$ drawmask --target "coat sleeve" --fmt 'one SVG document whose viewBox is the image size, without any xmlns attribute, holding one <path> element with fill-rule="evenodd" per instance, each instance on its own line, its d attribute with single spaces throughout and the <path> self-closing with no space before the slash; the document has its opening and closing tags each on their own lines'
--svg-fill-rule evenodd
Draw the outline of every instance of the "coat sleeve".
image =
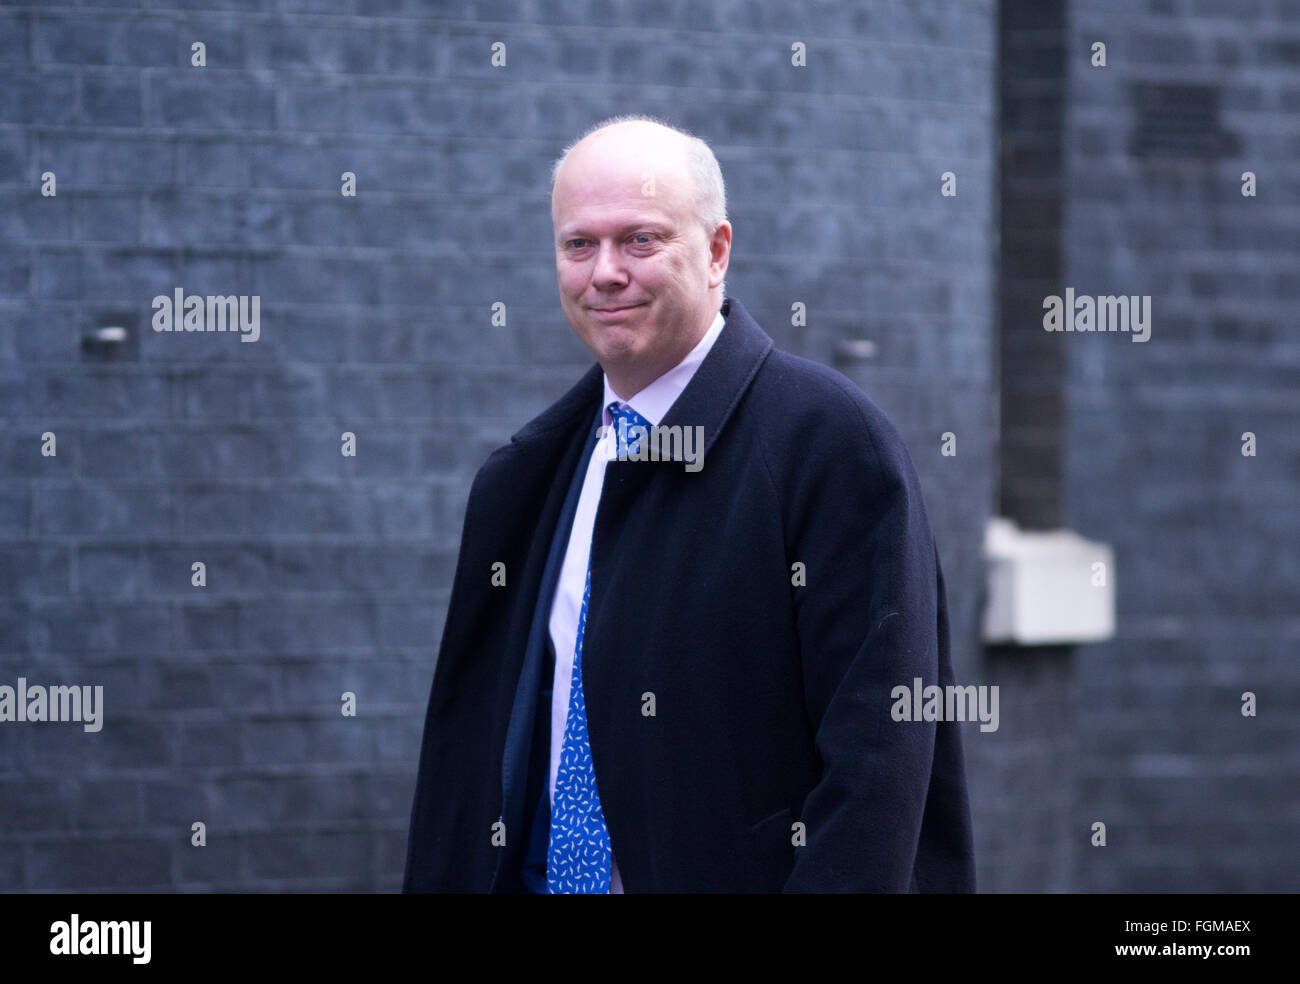
<svg viewBox="0 0 1300 984">
<path fill-rule="evenodd" d="M 845 380 L 830 397 L 830 420 L 823 412 L 813 426 L 793 432 L 787 454 L 785 522 L 789 561 L 805 564 L 806 585 L 792 588 L 807 717 L 821 765 L 821 777 L 805 798 L 799 819 L 805 824 L 806 845 L 799 847 L 784 891 L 912 892 L 935 756 L 937 722 L 893 720 L 894 687 L 951 683 L 943 598 L 934 543 L 915 472 L 899 435 L 883 413 Z M 964 770 L 958 775 L 934 775 L 937 784 L 961 782 L 956 800 L 965 808 Z"/>
</svg>

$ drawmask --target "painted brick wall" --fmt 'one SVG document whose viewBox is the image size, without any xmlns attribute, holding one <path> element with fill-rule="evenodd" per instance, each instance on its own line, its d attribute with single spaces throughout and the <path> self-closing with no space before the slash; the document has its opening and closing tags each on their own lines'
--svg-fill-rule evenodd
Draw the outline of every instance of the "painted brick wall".
<svg viewBox="0 0 1300 984">
<path fill-rule="evenodd" d="M 1060 336 L 1068 349 L 1066 500 L 1070 524 L 1116 546 L 1119 634 L 1112 643 L 1079 649 L 1081 824 L 1108 822 L 1108 847 L 1082 849 L 1079 887 L 1096 891 L 1296 891 L 1300 879 L 1300 671 L 1296 662 L 1300 597 L 1300 343 L 1295 312 L 1300 299 L 1300 137 L 1295 108 L 1300 89 L 1300 3 L 1253 0 L 1229 4 L 1160 0 L 1138 4 L 1093 0 L 1071 6 L 1066 282 L 1081 292 L 1152 295 L 1151 340 L 1137 345 L 1122 336 Z M 1087 55 L 1096 40 L 1107 44 L 1108 67 L 1092 68 Z M 1257 197 L 1242 197 L 1243 171 L 1257 175 Z M 1244 691 L 1257 694 L 1258 716 L 1242 717 Z M 1242 434 L 1256 435 L 1256 456 L 1242 456 Z"/>
<path fill-rule="evenodd" d="M 562 392 L 590 362 L 558 309 L 549 223 L 549 163 L 567 141 L 595 120 L 619 112 L 657 113 L 710 139 L 725 171 L 736 238 L 728 285 L 784 348 L 846 369 L 892 414 L 914 450 L 948 575 L 959 677 L 975 673 L 979 532 L 993 502 L 994 10 L 992 2 L 645 3 L 169 2 L 99 8 L 41 4 L 0 7 L 0 681 L 103 684 L 106 726 L 93 736 L 68 725 L 0 726 L 0 887 L 15 890 L 394 890 L 399 884 L 419 737 L 469 480 L 490 449 Z M 261 339 L 151 331 L 151 298 L 174 291 L 260 296 Z M 998 773 L 1000 759 L 969 730 L 972 776 Z M 85 335 L 107 325 L 128 329 L 122 345 L 85 345 Z M 845 362 L 840 342 L 867 339 L 877 347 L 868 361 Z M 940 434 L 958 432 L 958 458 L 939 457 Z M 189 846 L 193 821 L 208 824 L 208 847 Z M 958 197 L 939 196 L 944 170 L 958 174 Z M 357 434 L 357 457 L 340 456 L 341 432 Z M 357 693 L 357 717 L 340 715 L 341 692 Z M 507 42 L 507 66 L 490 65 L 492 42 Z M 341 172 L 356 173 L 357 197 L 340 195 Z M 793 42 L 807 44 L 807 68 L 790 65 Z M 207 564 L 207 587 L 190 585 L 193 562 Z M 57 457 L 39 454 L 45 431 L 57 435 Z M 57 196 L 39 194 L 43 172 L 55 172 Z M 194 41 L 206 44 L 206 68 L 190 65 Z M 808 325 L 791 325 L 794 302 L 807 303 Z M 507 304 L 505 327 L 489 320 L 496 301 Z"/>
</svg>

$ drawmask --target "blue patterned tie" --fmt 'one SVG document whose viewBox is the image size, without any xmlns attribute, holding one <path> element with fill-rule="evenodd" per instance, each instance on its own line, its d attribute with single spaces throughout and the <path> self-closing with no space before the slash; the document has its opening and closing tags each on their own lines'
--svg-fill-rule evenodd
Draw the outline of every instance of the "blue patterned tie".
<svg viewBox="0 0 1300 984">
<path fill-rule="evenodd" d="M 568 711 L 553 799 L 548 857 L 548 892 L 553 893 L 608 893 L 610 889 L 612 849 L 598 793 L 588 735 L 581 667 L 584 634 L 590 591 L 590 554 L 576 637 Z M 640 434 L 628 435 L 631 427 L 650 427 L 650 423 L 632 409 L 611 403 L 609 407 L 621 451 L 637 451 Z"/>
</svg>

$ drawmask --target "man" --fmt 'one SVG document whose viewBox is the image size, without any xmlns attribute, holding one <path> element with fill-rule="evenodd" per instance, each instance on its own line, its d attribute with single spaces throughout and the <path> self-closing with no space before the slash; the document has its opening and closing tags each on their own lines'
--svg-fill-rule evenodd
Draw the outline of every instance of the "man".
<svg viewBox="0 0 1300 984">
<path fill-rule="evenodd" d="M 572 328 L 599 360 L 571 390 L 491 455 L 474 480 L 426 721 L 408 848 L 405 891 L 586 892 L 973 891 L 971 834 L 960 736 L 955 723 L 895 722 L 890 713 L 895 685 L 952 683 L 942 575 L 916 476 L 897 433 L 878 408 L 839 373 L 781 352 L 723 286 L 731 245 L 721 173 L 704 141 L 645 117 L 620 117 L 597 126 L 567 150 L 553 171 L 552 213 L 561 304 Z"/>
</svg>

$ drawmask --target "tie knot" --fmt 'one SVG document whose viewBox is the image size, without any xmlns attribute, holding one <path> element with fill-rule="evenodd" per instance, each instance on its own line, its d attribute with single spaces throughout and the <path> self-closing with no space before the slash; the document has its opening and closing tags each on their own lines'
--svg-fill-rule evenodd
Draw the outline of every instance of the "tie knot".
<svg viewBox="0 0 1300 984">
<path fill-rule="evenodd" d="M 613 423 L 613 427 L 617 440 L 618 453 L 621 458 L 626 454 L 639 454 L 643 443 L 648 438 L 651 425 L 649 421 L 627 405 L 620 406 L 617 402 L 611 402 L 608 407 Z"/>
</svg>

